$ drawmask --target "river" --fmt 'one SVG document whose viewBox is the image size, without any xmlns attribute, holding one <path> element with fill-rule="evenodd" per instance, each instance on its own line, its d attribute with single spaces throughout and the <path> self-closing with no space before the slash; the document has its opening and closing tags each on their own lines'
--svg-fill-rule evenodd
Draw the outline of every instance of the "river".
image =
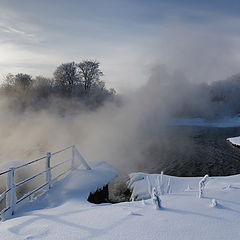
<svg viewBox="0 0 240 240">
<path fill-rule="evenodd" d="M 146 152 L 146 158 L 149 162 L 140 166 L 140 170 L 147 172 L 156 173 L 163 171 L 167 174 L 178 176 L 202 176 L 206 174 L 211 176 L 239 174 L 240 172 L 240 148 L 233 147 L 226 139 L 229 137 L 240 136 L 240 127 L 226 127 L 228 128 L 210 127 L 184 126 L 172 126 L 165 129 L 162 140 L 160 138 L 158 143 L 153 144 Z"/>
<path fill-rule="evenodd" d="M 148 173 L 160 173 L 162 170 L 166 175 L 179 176 L 204 176 L 206 173 L 210 176 L 223 176 L 236 174 L 240 174 L 240 148 L 235 147 L 229 142 L 226 139 L 230 137 L 240 136 L 240 127 L 214 127 L 192 126 L 170 126 L 165 128 L 159 134 L 159 139 L 155 139 L 150 144 L 146 144 L 143 150 L 143 161 L 137 165 L 135 171 L 140 171 Z M 110 184 L 110 198 L 116 202 L 125 201 L 129 200 L 130 193 L 125 184 L 127 180 L 127 174 L 123 173 Z"/>
</svg>

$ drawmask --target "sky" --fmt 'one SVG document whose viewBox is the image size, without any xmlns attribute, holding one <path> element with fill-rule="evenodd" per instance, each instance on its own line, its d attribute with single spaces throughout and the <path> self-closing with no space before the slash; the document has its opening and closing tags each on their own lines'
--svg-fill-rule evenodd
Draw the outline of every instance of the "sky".
<svg viewBox="0 0 240 240">
<path fill-rule="evenodd" d="M 159 66 L 164 66 L 169 71 L 181 71 L 190 81 L 203 82 L 209 82 L 223 79 L 239 72 L 240 52 L 240 2 L 235 0 L 229 1 L 218 0 L 206 1 L 174 0 L 170 1 L 164 0 L 92 0 L 86 1 L 78 0 L 43 0 L 39 1 L 27 0 L 0 0 L 0 78 L 4 78 L 7 73 L 17 73 L 22 72 L 32 74 L 33 76 L 40 75 L 51 77 L 56 67 L 62 63 L 74 61 L 79 62 L 85 59 L 95 59 L 100 61 L 107 86 L 116 88 L 120 92 L 137 88 L 146 83 L 153 69 Z"/>
</svg>

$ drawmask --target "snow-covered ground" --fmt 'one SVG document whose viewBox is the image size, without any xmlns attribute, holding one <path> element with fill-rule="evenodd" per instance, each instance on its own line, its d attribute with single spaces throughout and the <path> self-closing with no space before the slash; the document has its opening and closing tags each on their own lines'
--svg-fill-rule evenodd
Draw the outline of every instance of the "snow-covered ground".
<svg viewBox="0 0 240 240">
<path fill-rule="evenodd" d="M 166 194 L 161 197 L 163 207 L 159 210 L 155 210 L 151 200 L 145 200 L 115 204 L 103 204 L 97 205 L 88 203 L 86 200 L 90 191 L 95 191 L 97 183 L 99 187 L 103 185 L 116 175 L 114 169 L 105 164 L 101 164 L 95 167 L 93 171 L 81 170 L 76 171 L 62 182 L 58 184 L 46 194 L 42 196 L 36 201 L 21 208 L 15 217 L 0 224 L 0 239 L 6 240 L 29 239 L 69 239 L 104 239 L 102 240 L 125 239 L 144 240 L 153 239 L 240 239 L 240 175 L 225 177 L 210 177 L 206 185 L 204 192 L 204 198 L 198 199 L 198 184 L 201 178 L 184 178 L 163 176 L 163 188 L 166 193 L 167 184 L 170 179 L 171 194 Z M 133 188 L 133 197 L 142 197 L 147 198 L 150 186 L 151 188 L 159 182 L 159 175 L 151 175 L 142 173 L 132 174 L 130 184 Z M 215 208 L 211 206 L 212 199 L 216 199 L 218 204 Z"/>
<path fill-rule="evenodd" d="M 234 145 L 240 147 L 240 137 L 234 137 L 226 139 Z"/>
</svg>

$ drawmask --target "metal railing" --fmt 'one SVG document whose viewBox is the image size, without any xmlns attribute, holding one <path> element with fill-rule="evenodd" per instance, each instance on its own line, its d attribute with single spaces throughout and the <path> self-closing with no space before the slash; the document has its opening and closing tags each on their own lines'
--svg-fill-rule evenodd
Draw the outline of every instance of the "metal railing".
<svg viewBox="0 0 240 240">
<path fill-rule="evenodd" d="M 77 149 L 73 145 L 53 153 L 48 152 L 45 156 L 39 158 L 18 166 L 14 167 L 2 172 L 0 172 L 0 176 L 6 174 L 6 190 L 0 194 L 0 203 L 6 196 L 6 207 L 0 211 L 0 215 L 3 220 L 3 215 L 6 214 L 14 215 L 16 210 L 16 206 L 25 199 L 37 194 L 42 191 L 48 191 L 59 178 L 69 173 L 77 167 L 76 160 L 76 156 L 80 162 L 87 170 L 92 170 L 88 164 Z M 40 172 L 17 183 L 15 183 L 15 171 L 21 168 L 26 167 L 34 163 L 43 161 L 45 159 L 45 170 Z M 41 175 L 45 175 L 45 180 L 43 185 L 37 187 L 31 191 L 25 194 L 18 199 L 17 198 L 16 190 L 23 185 L 35 179 Z M 64 152 L 69 149 L 71 149 L 71 157 L 52 166 L 50 165 L 52 156 L 58 155 L 60 153 Z M 69 161 L 70 168 L 65 169 L 52 179 L 52 170 L 57 168 Z"/>
</svg>

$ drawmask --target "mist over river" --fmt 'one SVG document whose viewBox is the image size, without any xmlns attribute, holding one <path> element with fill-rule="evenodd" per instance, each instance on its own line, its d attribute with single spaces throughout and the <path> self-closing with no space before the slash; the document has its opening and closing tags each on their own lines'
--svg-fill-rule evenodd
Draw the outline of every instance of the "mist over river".
<svg viewBox="0 0 240 240">
<path fill-rule="evenodd" d="M 162 171 L 166 174 L 177 176 L 202 176 L 208 173 L 210 176 L 231 175 L 240 173 L 240 149 L 232 146 L 226 139 L 229 137 L 240 136 L 240 127 L 229 127 L 225 128 L 211 127 L 187 126 L 172 126 L 170 127 L 166 127 L 159 136 L 165 136 L 157 141 L 156 141 L 144 151 L 145 158 L 147 159 L 148 164 L 144 163 L 139 165 L 138 170 L 151 173 L 158 173 Z"/>
</svg>

